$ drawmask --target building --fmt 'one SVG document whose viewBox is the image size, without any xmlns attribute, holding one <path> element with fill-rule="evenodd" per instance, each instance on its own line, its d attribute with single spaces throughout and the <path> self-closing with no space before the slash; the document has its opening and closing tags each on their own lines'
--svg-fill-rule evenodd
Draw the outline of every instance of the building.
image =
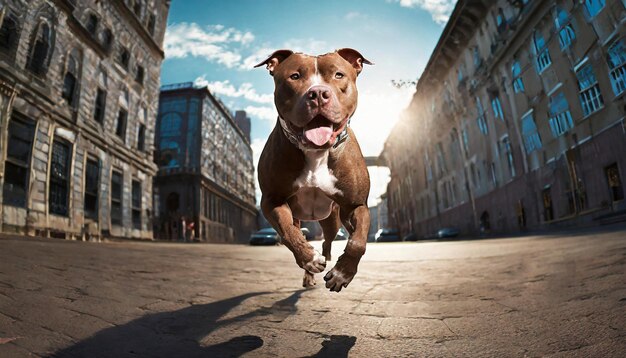
<svg viewBox="0 0 626 358">
<path fill-rule="evenodd" d="M 162 48 L 170 0 L 128 1 L 66 0 L 0 0 L 0 227 L 2 231 L 63 238 L 85 238 L 89 236 L 119 237 L 145 239 L 152 239 L 152 178 L 156 171 L 152 156 L 154 121 L 157 112 L 160 66 L 164 56 Z"/>
<path fill-rule="evenodd" d="M 586 225 L 614 219 L 625 213 L 624 190 L 626 171 L 626 126 L 624 119 L 626 100 L 626 1 L 614 0 L 557 1 L 503 0 L 491 1 L 459 0 L 419 81 L 411 103 L 387 140 L 382 155 L 390 166 L 392 178 L 388 186 L 389 218 L 405 233 L 412 231 L 422 235 L 433 233 L 440 227 L 453 226 L 465 233 L 507 233 L 567 226 Z"/>
<path fill-rule="evenodd" d="M 255 205 L 255 194 L 253 156 L 249 140 L 249 126 L 245 133 L 236 123 L 234 118 L 224 104 L 212 95 L 207 87 L 196 87 L 191 82 L 161 87 L 156 136 L 156 158 L 159 169 L 155 182 L 155 202 L 158 208 L 160 226 L 156 229 L 163 240 L 179 240 L 191 233 L 189 224 L 193 222 L 193 234 L 196 240 L 212 242 L 247 242 L 251 232 L 256 229 L 257 211 Z M 245 112 L 238 115 L 247 118 Z"/>
</svg>

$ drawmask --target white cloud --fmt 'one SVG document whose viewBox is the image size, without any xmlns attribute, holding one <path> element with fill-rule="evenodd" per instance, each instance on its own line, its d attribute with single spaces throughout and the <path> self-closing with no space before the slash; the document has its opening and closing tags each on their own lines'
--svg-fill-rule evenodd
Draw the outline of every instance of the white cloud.
<svg viewBox="0 0 626 358">
<path fill-rule="evenodd" d="M 453 10 L 457 1 L 455 0 L 389 0 L 395 2 L 399 2 L 401 7 L 407 7 L 411 8 L 418 7 L 430 13 L 434 21 L 439 24 L 444 24 L 448 21 L 449 17 Z"/>
<path fill-rule="evenodd" d="M 273 103 L 273 94 L 259 94 L 254 88 L 252 84 L 247 82 L 243 83 L 237 88 L 228 80 L 220 81 L 208 81 L 205 75 L 195 78 L 194 85 L 201 87 L 208 86 L 210 90 L 213 94 L 237 98 L 241 97 L 256 103 Z"/>
<path fill-rule="evenodd" d="M 173 24 L 167 27 L 164 42 L 164 49 L 166 58 L 184 58 L 189 56 L 198 57 L 202 57 L 211 62 L 217 62 L 229 68 L 237 67 L 240 64 L 242 56 L 233 47 L 249 45 L 255 39 L 254 35 L 250 32 L 243 32 L 233 28 L 226 28 L 221 25 L 211 25 L 203 27 L 195 23 L 184 23 Z"/>
<path fill-rule="evenodd" d="M 278 114 L 274 106 L 247 106 L 244 110 L 251 116 L 267 121 L 272 124 L 277 120 Z"/>
<path fill-rule="evenodd" d="M 348 12 L 344 17 L 345 19 L 349 21 L 362 19 L 363 20 L 367 20 L 369 17 L 366 15 L 356 11 L 352 11 L 354 12 Z"/>
<path fill-rule="evenodd" d="M 333 51 L 325 41 L 324 41 L 311 38 L 307 39 L 289 39 L 284 43 L 283 48 L 291 50 L 295 52 L 299 52 L 312 55 L 317 55 L 327 53 Z"/>
</svg>

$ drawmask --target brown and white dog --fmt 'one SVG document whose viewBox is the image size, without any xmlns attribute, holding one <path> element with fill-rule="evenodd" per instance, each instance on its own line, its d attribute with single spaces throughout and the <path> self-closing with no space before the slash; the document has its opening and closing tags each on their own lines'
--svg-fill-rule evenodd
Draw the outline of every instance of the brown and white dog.
<svg viewBox="0 0 626 358">
<path fill-rule="evenodd" d="M 365 64 L 372 64 L 356 50 L 345 48 L 324 55 L 312 56 L 287 50 L 279 50 L 255 67 L 266 65 L 275 82 L 274 100 L 279 116 L 277 123 L 262 152 L 258 166 L 259 184 L 262 192 L 261 207 L 266 218 L 282 237 L 284 243 L 292 252 L 298 265 L 305 270 L 303 287 L 315 286 L 314 274 L 322 272 L 331 257 L 331 244 L 342 224 L 350 234 L 344 253 L 338 260 L 334 268 L 325 275 L 326 287 L 337 292 L 350 283 L 357 272 L 359 262 L 365 250 L 370 221 L 367 203 L 370 186 L 369 175 L 358 143 L 348 123 L 357 106 L 357 96 L 356 79 Z M 319 221 L 324 233 L 323 251 L 321 255 L 309 245 L 300 230 L 300 221 Z"/>
</svg>

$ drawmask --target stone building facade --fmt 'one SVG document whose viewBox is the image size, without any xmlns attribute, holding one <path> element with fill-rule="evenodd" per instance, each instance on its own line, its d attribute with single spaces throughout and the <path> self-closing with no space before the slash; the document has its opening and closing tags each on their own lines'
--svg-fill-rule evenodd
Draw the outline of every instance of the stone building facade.
<svg viewBox="0 0 626 358">
<path fill-rule="evenodd" d="M 549 1 L 515 0 L 480 1 L 459 0 L 419 81 L 412 101 L 387 140 L 382 155 L 390 166 L 392 176 L 388 189 L 390 219 L 403 233 L 414 232 L 422 236 L 431 234 L 441 227 L 458 227 L 464 233 L 505 233 L 577 225 L 586 225 L 623 218 L 625 213 L 624 188 L 626 184 L 626 125 L 624 119 L 626 104 L 626 0 Z"/>
<path fill-rule="evenodd" d="M 158 106 L 160 66 L 164 56 L 162 46 L 170 0 L 85 1 L 65 0 L 0 0 L 0 227 L 2 231 L 63 238 L 85 238 L 90 236 L 152 239 L 152 179 L 157 169 L 153 159 L 154 124 Z"/>
<path fill-rule="evenodd" d="M 211 94 L 207 87 L 196 87 L 192 82 L 163 86 L 161 90 L 156 136 L 156 160 L 159 167 L 158 174 L 155 178 L 155 202 L 158 207 L 159 218 L 158 237 L 164 240 L 192 240 L 212 242 L 246 243 L 250 235 L 257 227 L 257 211 L 255 205 L 255 193 L 253 156 L 250 144 L 249 121 L 244 111 L 237 111 L 241 123 L 249 123 L 244 132 L 237 124 L 235 118 L 222 102 Z"/>
</svg>

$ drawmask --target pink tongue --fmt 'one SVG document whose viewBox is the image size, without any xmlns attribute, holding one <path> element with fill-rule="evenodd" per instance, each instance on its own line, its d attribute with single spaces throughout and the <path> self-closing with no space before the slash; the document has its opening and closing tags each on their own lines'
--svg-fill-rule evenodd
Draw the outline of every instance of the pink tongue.
<svg viewBox="0 0 626 358">
<path fill-rule="evenodd" d="M 333 134 L 332 127 L 320 127 L 316 128 L 310 129 L 304 132 L 305 137 L 314 144 L 318 146 L 322 146 L 328 142 Z"/>
</svg>

